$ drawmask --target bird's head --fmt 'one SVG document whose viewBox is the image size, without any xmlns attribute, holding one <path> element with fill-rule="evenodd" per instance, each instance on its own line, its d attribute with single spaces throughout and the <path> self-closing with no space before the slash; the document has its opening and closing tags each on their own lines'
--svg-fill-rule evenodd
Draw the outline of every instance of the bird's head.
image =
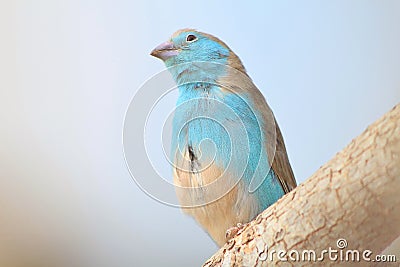
<svg viewBox="0 0 400 267">
<path fill-rule="evenodd" d="M 216 63 L 229 66 L 243 72 L 246 72 L 240 60 L 225 43 L 214 36 L 191 29 L 182 29 L 174 33 L 169 40 L 161 44 L 151 51 L 151 55 L 164 61 L 165 65 L 168 67 L 173 67 L 182 64 L 188 64 L 196 62 Z"/>
</svg>

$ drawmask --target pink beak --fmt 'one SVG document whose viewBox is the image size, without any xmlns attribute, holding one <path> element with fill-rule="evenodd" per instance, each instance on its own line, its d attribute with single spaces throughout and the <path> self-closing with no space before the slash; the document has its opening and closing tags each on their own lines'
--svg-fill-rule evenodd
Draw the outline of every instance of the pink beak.
<svg viewBox="0 0 400 267">
<path fill-rule="evenodd" d="M 174 56 L 178 55 L 178 51 L 177 49 L 172 42 L 168 42 L 168 41 L 161 44 L 152 50 L 150 54 L 151 55 L 160 59 L 164 61 Z"/>
</svg>

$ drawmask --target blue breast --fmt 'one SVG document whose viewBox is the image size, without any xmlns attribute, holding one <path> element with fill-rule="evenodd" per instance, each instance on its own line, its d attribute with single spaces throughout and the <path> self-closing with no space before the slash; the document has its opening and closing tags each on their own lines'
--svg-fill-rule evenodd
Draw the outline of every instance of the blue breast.
<svg viewBox="0 0 400 267">
<path fill-rule="evenodd" d="M 245 95 L 240 96 L 223 90 L 217 85 L 204 82 L 197 82 L 179 86 L 180 94 L 178 100 L 173 123 L 172 158 L 175 157 L 177 148 L 184 151 L 190 148 L 199 168 L 203 168 L 212 163 L 217 165 L 223 169 L 227 169 L 232 179 L 242 179 L 249 188 L 249 194 L 255 194 L 261 211 L 277 201 L 284 193 L 282 188 L 273 171 L 269 167 L 265 144 L 265 136 L 263 132 L 263 122 L 257 112 L 251 108 L 252 102 L 249 96 Z M 255 185 L 259 185 L 255 191 L 250 189 L 255 189 Z"/>
</svg>

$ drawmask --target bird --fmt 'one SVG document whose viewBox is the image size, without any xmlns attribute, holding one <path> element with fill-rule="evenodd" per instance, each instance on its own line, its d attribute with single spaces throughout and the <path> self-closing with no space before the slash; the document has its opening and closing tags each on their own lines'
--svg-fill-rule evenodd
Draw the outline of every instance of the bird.
<svg viewBox="0 0 400 267">
<path fill-rule="evenodd" d="M 213 35 L 193 29 L 185 28 L 175 32 L 168 41 L 162 43 L 151 51 L 151 55 L 162 60 L 176 83 L 179 93 L 172 124 L 171 157 L 173 178 L 177 197 L 183 211 L 194 218 L 205 230 L 218 246 L 222 246 L 246 224 L 284 195 L 296 187 L 296 181 L 288 157 L 284 141 L 275 117 L 261 92 L 252 81 L 238 56 L 222 41 Z"/>
</svg>

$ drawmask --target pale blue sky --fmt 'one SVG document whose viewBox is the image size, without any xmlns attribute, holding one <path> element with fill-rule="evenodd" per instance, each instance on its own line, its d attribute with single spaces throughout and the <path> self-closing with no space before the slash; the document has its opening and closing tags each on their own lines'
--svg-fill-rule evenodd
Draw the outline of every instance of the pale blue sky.
<svg viewBox="0 0 400 267">
<path fill-rule="evenodd" d="M 131 98 L 144 81 L 163 69 L 163 63 L 148 55 L 152 48 L 164 41 L 178 28 L 191 27 L 216 35 L 223 40 L 239 55 L 253 80 L 263 93 L 273 110 L 281 127 L 294 171 L 299 182 L 303 181 L 400 100 L 400 30 L 400 1 L 261 1 L 233 3 L 229 1 L 150 1 L 63 1 L 59 0 L 25 1 L 5 1 L 0 8 L 1 22 L 0 104 L 1 138 L 0 151 L 0 265 L 85 266 L 199 266 L 218 248 L 192 220 L 177 209 L 160 204 L 143 193 L 129 176 L 122 153 L 122 128 L 124 115 Z"/>
</svg>

